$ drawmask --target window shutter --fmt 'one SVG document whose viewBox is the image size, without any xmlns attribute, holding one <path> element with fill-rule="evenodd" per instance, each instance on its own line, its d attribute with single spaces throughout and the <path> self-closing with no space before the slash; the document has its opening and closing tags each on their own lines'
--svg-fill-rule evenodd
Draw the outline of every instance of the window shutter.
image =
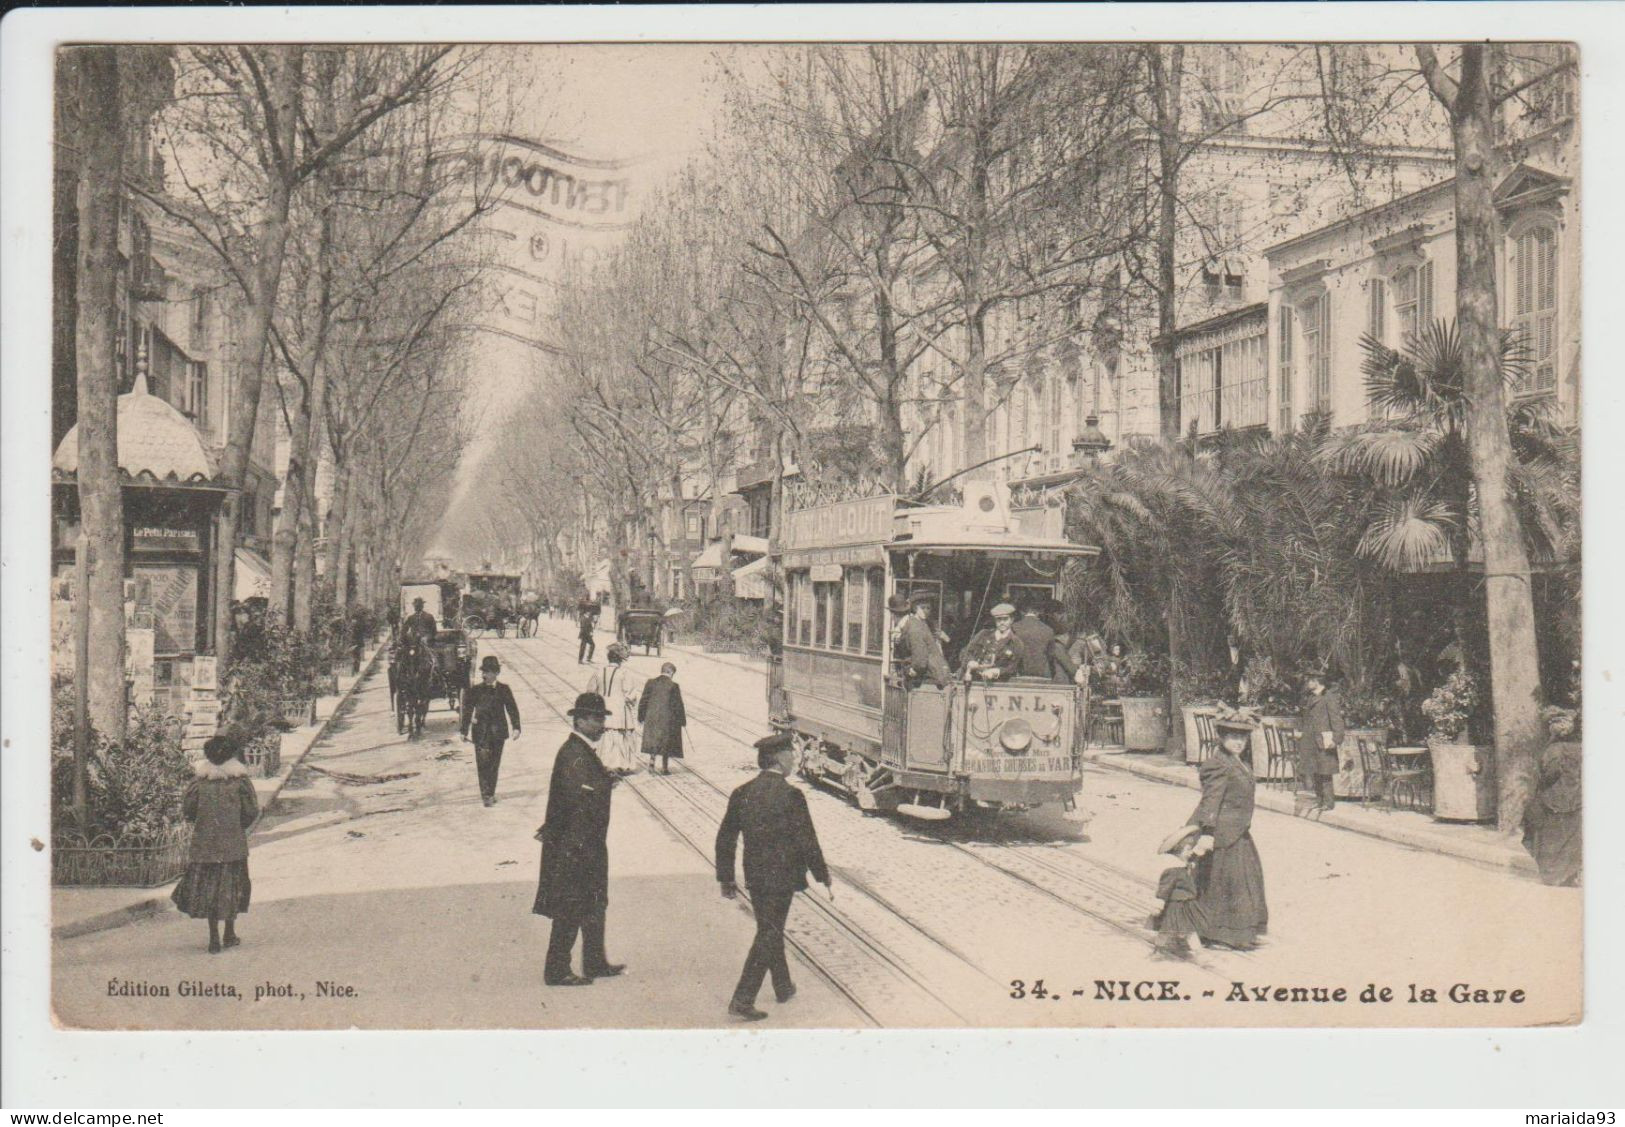
<svg viewBox="0 0 1625 1127">
<path fill-rule="evenodd" d="M 1384 280 L 1374 277 L 1370 283 L 1368 331 L 1370 336 L 1380 342 L 1386 343 L 1384 329 L 1386 296 Z"/>
<path fill-rule="evenodd" d="M 1328 413 L 1332 410 L 1331 391 L 1331 308 L 1330 293 L 1323 295 L 1318 303 L 1321 333 L 1317 379 L 1317 396 L 1319 409 Z"/>
<path fill-rule="evenodd" d="M 1277 432 L 1288 435 L 1293 430 L 1292 395 L 1293 316 L 1291 308 L 1284 304 L 1279 307 L 1277 372 L 1278 386 L 1278 409 Z"/>
<path fill-rule="evenodd" d="M 1434 264 L 1429 260 L 1419 268 L 1417 285 L 1418 289 L 1418 333 L 1424 332 L 1431 324 L 1435 316 L 1434 285 Z"/>
</svg>

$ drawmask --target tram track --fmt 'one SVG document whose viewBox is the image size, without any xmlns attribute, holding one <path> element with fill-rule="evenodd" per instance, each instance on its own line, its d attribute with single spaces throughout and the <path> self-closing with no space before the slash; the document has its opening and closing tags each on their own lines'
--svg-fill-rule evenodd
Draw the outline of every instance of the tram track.
<svg viewBox="0 0 1625 1127">
<path fill-rule="evenodd" d="M 1025 897 L 1049 902 L 1098 933 L 1129 942 L 1150 954 L 1155 939 L 1143 922 L 1154 902 L 1155 884 L 1098 858 L 1056 856 L 1056 846 L 1008 840 L 965 842 L 926 829 L 929 839 L 1019 887 Z M 857 887 L 873 901 L 989 980 L 995 977 L 981 968 L 991 960 L 968 952 L 953 938 L 920 923 L 917 913 L 854 873 L 842 873 L 842 880 Z M 704 695 L 685 690 L 688 718 L 746 752 L 751 744 L 738 734 L 759 721 Z M 1208 952 L 1197 952 L 1186 965 L 1217 983 L 1228 983 L 1231 978 Z M 704 781 L 725 800 L 726 791 L 699 771 L 684 769 Z M 1225 961 L 1246 955 L 1227 952 Z M 543 639 L 558 647 L 563 645 L 556 639 Z M 710 857 L 703 843 L 699 851 Z M 831 800 L 845 802 L 824 792 Z"/>
<path fill-rule="evenodd" d="M 811 911 L 792 915 L 785 939 L 830 987 L 847 999 L 866 1020 L 879 1027 L 977 1025 L 976 1008 L 932 985 L 931 981 L 963 982 L 968 964 L 943 967 L 944 958 L 960 959 L 946 952 L 936 953 L 898 942 L 899 935 L 876 934 L 875 920 L 844 911 L 810 894 L 800 898 Z M 679 770 L 670 776 L 625 776 L 628 787 L 650 813 L 710 866 L 715 833 L 725 808 L 727 793 L 706 777 L 679 764 Z M 576 687 L 527 647 L 509 655 L 508 668 L 556 715 L 568 722 L 565 714 L 535 677 L 545 676 L 573 696 Z M 861 882 L 837 869 L 841 883 L 866 896 Z M 899 917 L 899 925 L 916 939 L 924 935 L 916 925 Z"/>
</svg>

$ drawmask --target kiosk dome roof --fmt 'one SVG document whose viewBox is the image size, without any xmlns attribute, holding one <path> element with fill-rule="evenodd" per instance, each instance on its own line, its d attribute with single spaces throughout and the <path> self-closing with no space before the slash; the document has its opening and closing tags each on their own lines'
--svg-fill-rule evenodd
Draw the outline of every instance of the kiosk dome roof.
<svg viewBox="0 0 1625 1127">
<path fill-rule="evenodd" d="M 188 418 L 162 398 L 148 393 L 144 377 L 138 377 L 132 392 L 118 396 L 116 414 L 118 438 L 118 458 L 121 477 L 183 482 L 212 479 L 215 475 L 214 465 L 198 430 Z M 52 466 L 58 473 L 75 474 L 78 467 L 77 422 L 68 432 L 54 454 Z"/>
</svg>

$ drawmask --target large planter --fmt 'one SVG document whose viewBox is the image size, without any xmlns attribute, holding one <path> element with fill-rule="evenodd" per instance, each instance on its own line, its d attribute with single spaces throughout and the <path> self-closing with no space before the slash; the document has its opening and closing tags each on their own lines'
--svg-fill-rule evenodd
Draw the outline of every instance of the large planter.
<svg viewBox="0 0 1625 1127">
<path fill-rule="evenodd" d="M 1457 822 L 1486 822 L 1494 819 L 1496 812 L 1496 790 L 1493 747 L 1439 742 L 1429 742 L 1432 766 L 1434 820 Z"/>
<path fill-rule="evenodd" d="M 1123 745 L 1127 751 L 1160 751 L 1165 747 L 1168 728 L 1168 713 L 1166 697 L 1140 697 L 1124 696 L 1119 699 L 1123 716 Z"/>
<path fill-rule="evenodd" d="M 279 701 L 279 715 L 282 721 L 292 727 L 296 727 L 315 723 L 315 702 L 313 698 L 290 698 Z"/>
<path fill-rule="evenodd" d="M 1361 758 L 1359 741 L 1364 739 L 1370 747 L 1380 752 L 1387 747 L 1388 729 L 1348 728 L 1338 750 L 1339 770 L 1334 779 L 1334 793 L 1337 798 L 1365 799 L 1382 797 L 1377 791 L 1379 780 L 1368 778 Z"/>
<path fill-rule="evenodd" d="M 52 884 L 58 886 L 138 887 L 147 888 L 156 887 L 177 879 L 184 872 L 192 827 L 182 824 L 155 836 L 114 837 L 105 833 L 88 840 L 81 834 L 74 832 L 56 835 L 52 847 Z"/>
</svg>

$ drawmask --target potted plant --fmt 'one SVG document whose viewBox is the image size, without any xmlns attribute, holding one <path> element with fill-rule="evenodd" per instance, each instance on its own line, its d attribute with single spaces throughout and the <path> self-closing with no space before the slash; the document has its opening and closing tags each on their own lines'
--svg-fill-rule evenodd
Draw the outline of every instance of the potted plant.
<svg viewBox="0 0 1625 1127">
<path fill-rule="evenodd" d="M 1198 712 L 1213 712 L 1227 705 L 1225 698 L 1232 686 L 1229 677 L 1223 670 L 1205 669 L 1189 670 L 1181 679 L 1186 695 L 1180 702 L 1184 728 L 1186 763 L 1194 764 L 1200 761 L 1200 744 L 1197 716 Z"/>
<path fill-rule="evenodd" d="M 1479 680 L 1466 669 L 1457 668 L 1420 706 L 1431 725 L 1428 746 L 1432 761 L 1434 818 L 1445 821 L 1483 822 L 1494 817 L 1496 800 L 1493 747 L 1478 747 L 1469 741 L 1469 726 L 1480 702 Z"/>
<path fill-rule="evenodd" d="M 1339 770 L 1334 780 L 1334 792 L 1337 797 L 1365 799 L 1372 797 L 1371 788 L 1375 780 L 1368 778 L 1360 750 L 1361 740 L 1380 753 L 1388 746 L 1391 731 L 1399 728 L 1397 703 L 1390 697 L 1367 690 L 1355 689 L 1343 698 L 1342 707 L 1346 730 L 1338 750 Z"/>
<path fill-rule="evenodd" d="M 1123 741 L 1127 751 L 1159 751 L 1165 747 L 1168 729 L 1168 705 L 1169 665 L 1166 656 L 1135 650 L 1121 659 L 1119 671 L 1123 686 L 1119 693 L 1123 717 Z"/>
</svg>

